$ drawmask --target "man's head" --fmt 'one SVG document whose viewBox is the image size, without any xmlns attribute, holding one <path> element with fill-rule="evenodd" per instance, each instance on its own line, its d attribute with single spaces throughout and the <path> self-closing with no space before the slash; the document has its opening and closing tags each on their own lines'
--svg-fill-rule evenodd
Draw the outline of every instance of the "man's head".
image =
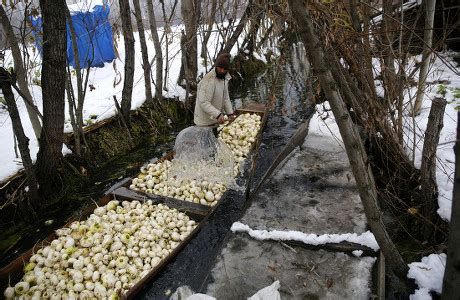
<svg viewBox="0 0 460 300">
<path fill-rule="evenodd" d="M 221 53 L 217 58 L 215 63 L 216 75 L 217 77 L 221 79 L 225 79 L 225 77 L 230 67 L 230 61 L 231 55 L 227 53 Z"/>
</svg>

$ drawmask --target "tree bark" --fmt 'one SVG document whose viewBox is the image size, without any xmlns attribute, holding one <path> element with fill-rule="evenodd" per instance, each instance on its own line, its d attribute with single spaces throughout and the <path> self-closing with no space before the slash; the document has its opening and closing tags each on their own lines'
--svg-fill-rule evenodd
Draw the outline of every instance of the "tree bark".
<svg viewBox="0 0 460 300">
<path fill-rule="evenodd" d="M 41 195 L 45 195 L 44 199 L 49 199 L 48 195 L 55 193 L 58 186 L 60 188 L 59 166 L 61 165 L 64 121 L 65 114 L 64 113 L 65 104 L 64 100 L 65 92 L 67 45 L 66 32 L 66 4 L 64 0 L 40 0 L 40 6 L 42 14 L 43 26 L 43 49 L 42 72 L 41 80 L 42 86 L 43 110 L 43 129 L 41 133 L 40 146 L 37 156 L 36 169 Z"/>
<path fill-rule="evenodd" d="M 129 127 L 130 125 L 130 115 L 132 95 L 134 75 L 135 51 L 134 46 L 135 42 L 132 28 L 130 12 L 129 0 L 119 0 L 122 30 L 124 39 L 125 47 L 124 86 L 123 84 L 121 107 L 122 113 Z"/>
<path fill-rule="evenodd" d="M 252 55 L 255 49 L 255 45 L 259 30 L 261 25 L 261 21 L 265 14 L 263 9 L 262 8 L 262 3 L 259 1 L 257 1 L 257 8 L 252 10 L 250 21 L 251 22 L 250 27 L 246 36 L 241 45 L 240 44 L 240 49 L 247 49 L 250 56 L 251 55 Z"/>
<path fill-rule="evenodd" d="M 425 19 L 424 38 L 424 42 L 422 56 L 422 64 L 420 69 L 418 85 L 415 103 L 414 104 L 414 108 L 413 115 L 418 115 L 421 110 L 425 90 L 427 73 L 430 61 L 432 43 L 434 16 L 435 12 L 436 0 L 426 0 L 424 1 L 426 12 Z"/>
<path fill-rule="evenodd" d="M 457 114 L 458 118 L 457 131 L 457 139 L 454 147 L 455 157 L 455 178 L 453 191 L 451 215 L 450 228 L 449 232 L 446 267 L 443 282 L 443 287 L 441 299 L 445 300 L 456 299 L 460 299 L 460 251 L 457 250 L 460 249 L 460 120 L 460 110 Z"/>
<path fill-rule="evenodd" d="M 67 73 L 66 88 L 68 107 L 69 115 L 73 131 L 75 147 L 75 153 L 77 156 L 81 156 L 81 143 L 79 127 L 77 124 L 76 116 L 75 112 L 77 108 L 76 108 L 74 91 L 72 86 L 70 69 L 68 69 Z"/>
<path fill-rule="evenodd" d="M 155 87 L 155 97 L 161 104 L 162 98 L 163 74 L 163 58 L 162 49 L 157 31 L 156 20 L 155 14 L 153 8 L 153 1 L 147 1 L 147 7 L 149 19 L 150 29 L 154 45 L 155 51 L 156 66 Z"/>
<path fill-rule="evenodd" d="M 19 149 L 26 176 L 29 189 L 27 193 L 28 203 L 26 212 L 36 218 L 34 207 L 39 207 L 38 184 L 28 145 L 29 145 L 29 138 L 25 135 L 11 86 L 13 80 L 12 79 L 10 74 L 4 68 L 0 68 L 0 85 L 7 105 L 9 114 L 12 122 L 14 134 L 17 138 Z"/>
<path fill-rule="evenodd" d="M 74 134 L 75 145 L 76 155 L 81 156 L 81 138 L 84 134 L 83 129 L 83 108 L 84 98 L 82 76 L 80 62 L 80 57 L 79 55 L 75 29 L 73 23 L 70 12 L 66 5 L 66 16 L 69 26 L 71 37 L 72 49 L 74 57 L 75 63 L 75 68 L 77 80 L 77 97 L 76 101 L 77 105 L 75 105 L 75 98 L 73 93 L 69 89 L 73 89 L 71 79 L 71 74 L 72 73 L 68 72 L 68 81 L 66 85 L 68 91 L 68 95 L 74 98 L 68 97 L 69 107 L 69 113 L 71 113 L 71 119 L 73 128 Z M 72 116 L 73 112 L 76 115 Z"/>
<path fill-rule="evenodd" d="M 165 2 L 162 0 L 160 0 L 162 11 L 164 23 L 164 29 L 165 29 L 161 39 L 162 41 L 164 36 L 165 40 L 165 60 L 166 62 L 164 72 L 163 89 L 168 92 L 167 81 L 168 83 L 169 69 L 169 41 L 168 36 L 171 31 L 170 23 L 173 13 L 172 11 L 170 17 L 171 18 L 167 18 L 165 6 Z M 174 8 L 175 8 L 178 1 L 179 0 L 175 0 L 174 4 Z"/>
<path fill-rule="evenodd" d="M 447 103 L 445 99 L 441 98 L 434 98 L 432 104 L 427 125 L 422 153 L 421 172 L 421 191 L 423 208 L 421 213 L 432 223 L 424 223 L 424 234 L 426 239 L 428 239 L 432 236 L 433 230 L 433 224 L 437 215 L 436 211 L 438 207 L 437 202 L 437 196 L 438 194 L 436 180 L 436 152 L 439 141 L 440 132 L 443 126 L 443 120 L 445 108 Z"/>
<path fill-rule="evenodd" d="M 26 97 L 25 101 L 26 107 L 36 138 L 39 139 L 41 132 L 41 126 L 40 121 L 38 115 L 35 110 L 38 109 L 33 107 L 33 99 L 30 93 L 27 82 L 26 75 L 20 50 L 19 45 L 8 17 L 4 9 L 3 5 L 0 5 L 0 15 L 1 23 L 5 31 L 8 42 L 9 42 L 14 63 L 15 71 L 17 78 L 18 85 L 23 94 L 24 97 Z"/>
<path fill-rule="evenodd" d="M 354 30 L 358 32 L 362 32 L 361 22 L 358 12 L 357 13 L 358 1 L 356 0 L 350 0 L 349 3 L 349 12 L 352 23 Z"/>
<path fill-rule="evenodd" d="M 236 28 L 233 32 L 230 38 L 227 42 L 224 47 L 219 53 L 219 54 L 224 53 L 229 53 L 237 41 L 246 24 L 249 20 L 251 15 L 251 13 L 253 6 L 253 0 L 249 0 L 246 8 Z"/>
<path fill-rule="evenodd" d="M 182 85 L 184 79 L 194 90 L 196 87 L 196 82 L 198 66 L 197 39 L 197 33 L 198 21 L 200 14 L 200 1 L 196 0 L 183 0 L 181 3 L 181 14 L 184 21 L 185 29 L 185 43 L 182 43 L 181 51 L 183 56 L 182 61 L 187 63 L 187 67 L 182 65 L 183 77 L 178 77 L 178 82 Z"/>
<path fill-rule="evenodd" d="M 383 85 L 385 93 L 384 96 L 387 110 L 392 111 L 398 97 L 397 92 L 397 78 L 394 65 L 395 63 L 395 59 L 393 49 L 394 33 L 396 26 L 393 16 L 393 8 L 392 1 L 383 1 L 383 31 L 381 35 L 383 60 L 382 71 Z M 392 121 L 394 130 L 398 133 L 399 139 L 397 140 L 402 140 L 403 132 L 399 132 L 398 129 L 397 122 L 393 114 L 388 114 Z"/>
<path fill-rule="evenodd" d="M 215 18 L 217 9 L 217 0 L 211 0 L 211 9 L 210 14 L 207 19 L 207 28 L 206 33 L 203 39 L 201 51 L 201 56 L 205 61 L 205 66 L 207 69 L 207 61 L 208 57 L 207 52 L 207 44 L 209 39 L 212 32 L 212 29 L 215 22 Z"/>
<path fill-rule="evenodd" d="M 393 271 L 401 278 L 406 278 L 408 267 L 403 260 L 396 247 L 387 232 L 382 219 L 382 215 L 377 202 L 377 192 L 372 172 L 368 163 L 366 154 L 362 143 L 357 134 L 339 91 L 339 89 L 330 71 L 327 67 L 327 62 L 322 47 L 314 29 L 311 18 L 307 9 L 303 6 L 301 1 L 289 0 L 289 7 L 294 19 L 298 26 L 298 32 L 306 48 L 313 66 L 317 73 L 322 88 L 330 104 L 340 131 L 357 185 L 369 225 Z"/>
<path fill-rule="evenodd" d="M 142 68 L 143 66 L 144 75 L 145 91 L 146 101 L 151 102 L 153 101 L 151 86 L 150 81 L 151 68 L 148 56 L 148 52 L 147 48 L 146 41 L 142 16 L 139 0 L 133 0 L 136 21 L 139 35 L 139 39 L 141 47 L 141 54 L 143 63 Z"/>
</svg>

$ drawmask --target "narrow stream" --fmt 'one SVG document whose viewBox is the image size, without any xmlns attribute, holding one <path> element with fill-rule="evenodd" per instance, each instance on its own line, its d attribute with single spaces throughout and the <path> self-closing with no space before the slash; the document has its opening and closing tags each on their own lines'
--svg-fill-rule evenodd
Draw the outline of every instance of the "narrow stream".
<svg viewBox="0 0 460 300">
<path fill-rule="evenodd" d="M 278 70 L 272 68 L 255 80 L 247 81 L 230 91 L 231 96 L 237 108 L 251 102 L 258 102 L 267 103 L 270 92 L 270 86 L 275 83 L 274 89 L 276 98 L 273 109 L 269 114 L 266 126 L 263 134 L 253 185 L 257 183 L 302 121 L 308 119 L 314 111 L 309 106 L 309 96 L 306 85 L 309 79 L 309 70 L 301 61 L 306 61 L 304 54 L 295 46 L 288 63 L 281 65 Z M 206 290 L 206 286 L 210 279 L 209 274 L 215 262 L 216 257 L 225 243 L 227 233 L 234 222 L 241 218 L 246 202 L 244 192 L 230 191 L 228 197 L 219 205 L 214 213 L 206 222 L 200 231 L 172 262 L 167 265 L 154 281 L 147 285 L 140 298 L 145 299 L 166 299 L 180 286 L 187 285 L 197 292 Z"/>
</svg>

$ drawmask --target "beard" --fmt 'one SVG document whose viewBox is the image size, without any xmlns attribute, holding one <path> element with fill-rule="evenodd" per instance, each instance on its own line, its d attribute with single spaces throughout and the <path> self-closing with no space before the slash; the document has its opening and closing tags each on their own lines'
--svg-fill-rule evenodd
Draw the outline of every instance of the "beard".
<svg viewBox="0 0 460 300">
<path fill-rule="evenodd" d="M 215 71 L 216 73 L 216 77 L 220 79 L 225 79 L 227 72 L 222 73 L 220 72 L 216 69 Z"/>
</svg>

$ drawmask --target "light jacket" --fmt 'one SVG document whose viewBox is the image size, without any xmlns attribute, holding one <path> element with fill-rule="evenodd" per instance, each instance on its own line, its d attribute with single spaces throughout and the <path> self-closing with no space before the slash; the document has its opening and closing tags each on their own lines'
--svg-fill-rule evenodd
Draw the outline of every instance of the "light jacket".
<svg viewBox="0 0 460 300">
<path fill-rule="evenodd" d="M 205 75 L 198 85 L 197 96 L 194 113 L 194 123 L 198 126 L 209 126 L 217 123 L 217 117 L 222 113 L 229 114 L 233 114 L 233 110 L 228 91 L 228 84 L 231 77 L 228 72 L 224 80 L 217 78 L 215 70 L 214 68 Z"/>
</svg>

